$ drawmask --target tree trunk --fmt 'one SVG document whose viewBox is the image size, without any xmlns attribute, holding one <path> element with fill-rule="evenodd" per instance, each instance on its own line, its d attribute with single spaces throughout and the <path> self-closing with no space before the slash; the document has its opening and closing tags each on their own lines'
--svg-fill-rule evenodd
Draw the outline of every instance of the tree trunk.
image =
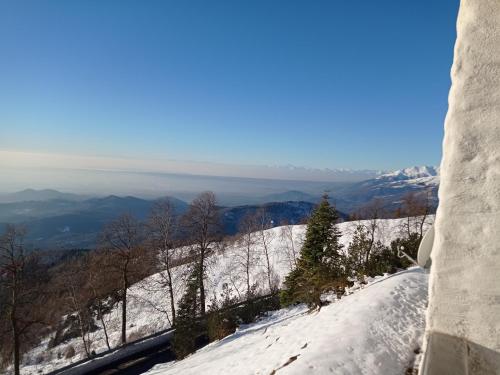
<svg viewBox="0 0 500 375">
<path fill-rule="evenodd" d="M 250 298 L 250 248 L 247 248 L 247 255 L 246 270 L 246 274 L 247 292 L 247 299 Z"/>
<path fill-rule="evenodd" d="M 365 269 L 367 268 L 371 252 L 373 247 L 374 241 L 374 231 L 372 231 L 369 243 L 369 245 L 366 252 L 365 257 Z"/>
<path fill-rule="evenodd" d="M 108 350 L 112 350 L 111 349 L 109 341 L 109 337 L 107 332 L 107 328 L 105 323 L 104 318 L 102 311 L 101 301 L 99 299 L 98 306 L 98 310 L 99 318 L 103 327 L 104 334 L 105 336 L 105 340 Z"/>
<path fill-rule="evenodd" d="M 78 321 L 80 332 L 80 333 L 84 348 L 87 358 L 89 358 L 91 357 L 90 352 L 90 348 L 87 341 L 85 337 L 85 329 L 83 320 L 80 312 L 77 312 Z"/>
<path fill-rule="evenodd" d="M 266 259 L 267 273 L 269 288 L 270 293 L 273 293 L 273 289 L 271 277 L 271 267 L 268 250 L 267 242 L 264 231 L 261 230 L 261 234 L 262 242 Z"/>
<path fill-rule="evenodd" d="M 19 333 L 17 329 L 17 324 L 15 308 L 12 308 L 11 313 L 11 321 L 12 329 L 13 343 L 14 365 L 14 373 L 15 375 L 19 375 L 20 373 L 20 350 Z"/>
<path fill-rule="evenodd" d="M 168 264 L 167 268 L 168 282 L 168 286 L 170 298 L 170 302 L 172 317 L 172 326 L 175 325 L 176 316 L 175 305 L 172 276 L 170 271 L 170 267 Z"/>
<path fill-rule="evenodd" d="M 204 316 L 205 314 L 205 292 L 203 276 L 204 274 L 204 261 L 205 253 L 204 248 L 201 252 L 199 275 L 199 281 L 200 297 L 200 301 L 201 315 Z"/>
<path fill-rule="evenodd" d="M 121 343 L 125 345 L 127 341 L 126 336 L 126 323 L 127 315 L 126 317 L 127 299 L 127 295 L 128 283 L 126 271 L 124 271 L 123 276 L 123 283 L 122 304 L 122 317 L 121 338 Z"/>
</svg>

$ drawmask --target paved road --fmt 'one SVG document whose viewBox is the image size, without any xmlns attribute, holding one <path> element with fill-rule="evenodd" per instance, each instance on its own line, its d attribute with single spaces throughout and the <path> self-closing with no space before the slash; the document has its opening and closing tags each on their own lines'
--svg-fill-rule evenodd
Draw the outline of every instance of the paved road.
<svg viewBox="0 0 500 375">
<path fill-rule="evenodd" d="M 96 370 L 88 372 L 89 375 L 110 375 L 114 374 L 129 375 L 141 374 L 147 371 L 157 364 L 164 363 L 174 360 L 175 357 L 169 345 L 162 348 L 158 348 L 156 347 L 146 351 L 127 357 L 126 360 L 117 361 L 104 366 Z"/>
</svg>

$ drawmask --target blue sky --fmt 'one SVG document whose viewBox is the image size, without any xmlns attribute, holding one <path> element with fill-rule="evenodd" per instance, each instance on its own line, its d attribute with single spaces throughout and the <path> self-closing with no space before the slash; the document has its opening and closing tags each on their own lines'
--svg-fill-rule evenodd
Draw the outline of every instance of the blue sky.
<svg viewBox="0 0 500 375">
<path fill-rule="evenodd" d="M 0 150 L 145 160 L 168 159 L 239 165 L 293 165 L 320 168 L 394 169 L 413 165 L 438 164 L 440 160 L 443 123 L 446 112 L 458 0 L 430 0 L 230 1 L 40 1 L 1 1 L 0 9 Z"/>
</svg>

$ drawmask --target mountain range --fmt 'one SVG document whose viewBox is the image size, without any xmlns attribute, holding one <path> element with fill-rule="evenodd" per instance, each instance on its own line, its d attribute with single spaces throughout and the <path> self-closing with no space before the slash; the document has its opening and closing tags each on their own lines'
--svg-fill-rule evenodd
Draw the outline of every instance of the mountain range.
<svg viewBox="0 0 500 375">
<path fill-rule="evenodd" d="M 93 197 L 61 192 L 54 190 L 41 190 L 27 189 L 20 192 L 0 195 L 0 223 L 23 223 L 28 231 L 28 241 L 34 243 L 36 247 L 54 249 L 92 247 L 96 246 L 99 234 L 105 224 L 123 213 L 130 213 L 142 221 L 146 220 L 155 201 L 131 196 L 120 197 L 112 195 L 105 197 Z M 324 185 L 324 190 L 328 192 L 331 200 L 344 218 L 361 208 L 374 199 L 382 200 L 389 211 L 397 208 L 404 196 L 411 192 L 417 195 L 429 194 L 433 207 L 437 207 L 437 191 L 439 184 L 439 169 L 432 167 L 412 167 L 384 174 L 367 180 L 346 185 Z M 307 218 L 317 202 L 321 199 L 322 192 L 313 193 L 293 190 L 254 197 L 257 203 L 220 208 L 224 232 L 228 234 L 236 234 L 241 219 L 246 215 L 254 213 L 263 208 L 275 225 L 285 222 L 294 224 L 302 222 Z M 174 197 L 169 197 L 179 215 L 183 214 L 188 209 L 188 203 Z"/>
</svg>

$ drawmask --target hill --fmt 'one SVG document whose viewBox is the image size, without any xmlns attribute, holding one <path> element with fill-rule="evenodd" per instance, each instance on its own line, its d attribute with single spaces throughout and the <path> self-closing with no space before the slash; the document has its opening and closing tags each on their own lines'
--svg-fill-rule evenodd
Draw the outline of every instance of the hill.
<svg viewBox="0 0 500 375">
<path fill-rule="evenodd" d="M 254 215 L 260 210 L 264 210 L 270 222 L 270 226 L 277 226 L 285 223 L 292 224 L 299 224 L 307 220 L 316 205 L 315 203 L 300 201 L 287 201 L 285 202 L 272 202 L 259 205 L 248 205 L 225 208 L 221 209 L 221 213 L 222 221 L 225 233 L 231 235 L 237 233 L 240 224 L 243 218 L 248 215 Z M 348 216 L 340 212 L 339 215 L 343 220 Z"/>
<path fill-rule="evenodd" d="M 63 193 L 59 191 L 51 189 L 35 190 L 37 189 L 26 189 L 21 191 L 12 193 L 0 194 L 0 203 L 24 202 L 33 201 L 44 201 L 58 199 L 56 200 L 76 201 L 88 199 L 88 196 L 80 195 L 69 193 Z"/>
<path fill-rule="evenodd" d="M 103 198 L 94 198 L 82 201 L 73 201 L 57 200 L 20 202 L 0 204 L 0 223 L 22 223 L 28 230 L 27 240 L 40 249 L 88 248 L 94 248 L 99 234 L 106 223 L 114 219 L 121 214 L 129 213 L 142 221 L 146 220 L 155 201 L 131 197 L 108 196 Z M 312 202 L 269 202 L 271 203 L 220 208 L 221 218 L 224 234 L 231 235 L 237 233 L 239 225 L 243 217 L 254 214 L 258 211 L 264 209 L 273 226 L 286 222 L 292 224 L 298 224 L 307 219 L 314 206 Z M 181 215 L 187 211 L 188 203 L 175 198 L 168 197 L 174 206 L 177 215 Z"/>
<path fill-rule="evenodd" d="M 313 313 L 308 313 L 307 307 L 302 305 L 273 312 L 256 323 L 242 327 L 235 333 L 205 347 L 183 360 L 155 366 L 148 374 L 152 375 L 234 374 L 244 375 L 281 373 L 286 374 L 370 374 L 391 375 L 404 374 L 407 369 L 413 367 L 415 352 L 419 349 L 424 328 L 428 277 L 423 270 L 415 268 L 389 276 L 377 278 L 363 288 Z"/>
<path fill-rule="evenodd" d="M 93 198 L 81 201 L 71 201 L 59 200 L 18 202 L 0 204 L 0 222 L 21 223 L 27 228 L 27 241 L 37 248 L 45 249 L 82 248 L 95 247 L 98 236 L 104 225 L 122 214 L 129 213 L 141 220 L 146 220 L 155 201 L 131 197 L 108 196 L 103 198 Z M 183 201 L 169 197 L 179 215 L 184 213 L 188 205 Z"/>
<path fill-rule="evenodd" d="M 352 316 L 344 334 L 346 339 L 352 337 L 350 342 L 356 343 L 349 332 L 356 333 L 355 326 L 364 324 L 368 334 L 373 329 L 377 329 L 378 335 L 382 335 L 385 329 L 388 333 L 383 345 L 388 345 L 392 342 L 401 349 L 401 357 L 397 357 L 392 363 L 403 363 L 415 348 L 417 327 L 424 318 L 419 306 L 426 301 L 426 276 L 418 274 L 419 284 L 406 285 L 403 278 L 394 280 L 394 284 L 379 296 L 378 288 L 371 288 L 375 300 L 367 300 L 368 304 L 363 311 L 367 312 L 377 306 L 384 306 L 380 314 L 371 316 L 379 320 L 374 322 L 366 321 L 365 317 L 346 313 L 345 318 Z M 128 291 L 129 301 L 127 305 L 128 323 L 128 334 L 132 337 L 141 337 L 169 327 L 169 302 L 162 281 L 162 273 L 151 276 L 133 285 Z M 226 284 L 232 296 L 244 295 L 245 287 L 245 280 L 241 278 L 237 263 L 242 248 L 237 242 L 221 248 L 221 252 L 212 254 L 208 263 L 207 296 L 220 296 Z M 26 354 L 24 358 L 24 372 L 34 374 L 40 372 L 45 373 L 75 361 L 84 357 L 81 340 L 77 337 L 51 348 L 47 347 L 54 332 L 41 340 L 41 344 Z M 290 239 L 282 235 L 283 227 L 276 227 L 265 232 L 269 239 L 270 259 L 277 282 L 282 282 L 292 267 L 287 251 Z M 399 235 L 400 226 L 406 219 L 387 219 L 380 220 L 376 238 L 384 244 L 388 244 Z M 254 251 L 260 258 L 251 269 L 251 282 L 257 284 L 256 292 L 260 294 L 268 293 L 264 263 L 262 257 L 262 246 L 257 244 Z M 120 304 L 118 303 L 105 318 L 111 345 L 118 345 L 120 341 Z M 341 340 L 341 336 L 336 333 L 340 326 L 336 326 L 336 316 L 345 308 L 337 307 L 330 313 L 323 315 L 333 330 L 325 331 L 325 340 Z M 98 321 L 96 321 L 97 329 L 91 336 L 93 350 L 100 352 L 106 349 L 103 331 Z M 351 241 L 356 222 L 346 222 L 338 225 L 342 233 L 341 243 L 346 246 Z M 296 225 L 291 227 L 294 248 L 300 249 L 305 235 L 305 225 Z M 182 293 L 182 281 L 185 276 L 186 266 L 179 266 L 174 269 L 174 277 L 177 281 L 178 299 Z M 408 315 L 399 326 L 393 327 L 393 321 L 384 321 L 382 317 L 391 313 Z M 69 346 L 74 347 L 77 354 L 70 359 L 60 358 L 57 353 L 64 353 Z M 289 357 L 285 350 L 279 358 L 282 363 L 270 362 L 266 365 L 282 365 Z M 280 314 L 288 319 L 295 316 L 294 310 L 283 310 Z M 258 352 L 271 343 L 265 340 L 265 335 L 260 334 L 263 341 Z M 408 305 L 413 292 L 415 297 L 414 311 Z M 414 324 L 415 331 L 404 332 L 409 323 Z M 311 332 L 320 337 L 320 330 L 318 325 Z M 397 337 L 391 338 L 391 332 L 399 332 L 403 338 Z M 230 341 L 227 337 L 219 343 L 213 344 L 219 346 Z M 295 312 L 303 316 L 304 308 Z M 281 320 L 273 318 L 276 324 Z M 238 337 L 238 330 L 232 339 Z M 367 372 L 372 373 L 387 374 L 383 372 Z M 359 301 L 359 309 L 364 304 Z M 287 348 L 278 344 L 277 348 Z M 250 354 L 242 348 L 242 353 Z M 243 348 L 244 340 L 239 342 Z M 297 348 L 294 343 L 290 348 Z M 300 347 L 306 343 L 301 341 Z M 367 335 L 364 340 L 370 340 Z M 351 297 L 356 301 L 355 295 Z M 348 311 L 361 311 L 357 309 Z"/>
</svg>

